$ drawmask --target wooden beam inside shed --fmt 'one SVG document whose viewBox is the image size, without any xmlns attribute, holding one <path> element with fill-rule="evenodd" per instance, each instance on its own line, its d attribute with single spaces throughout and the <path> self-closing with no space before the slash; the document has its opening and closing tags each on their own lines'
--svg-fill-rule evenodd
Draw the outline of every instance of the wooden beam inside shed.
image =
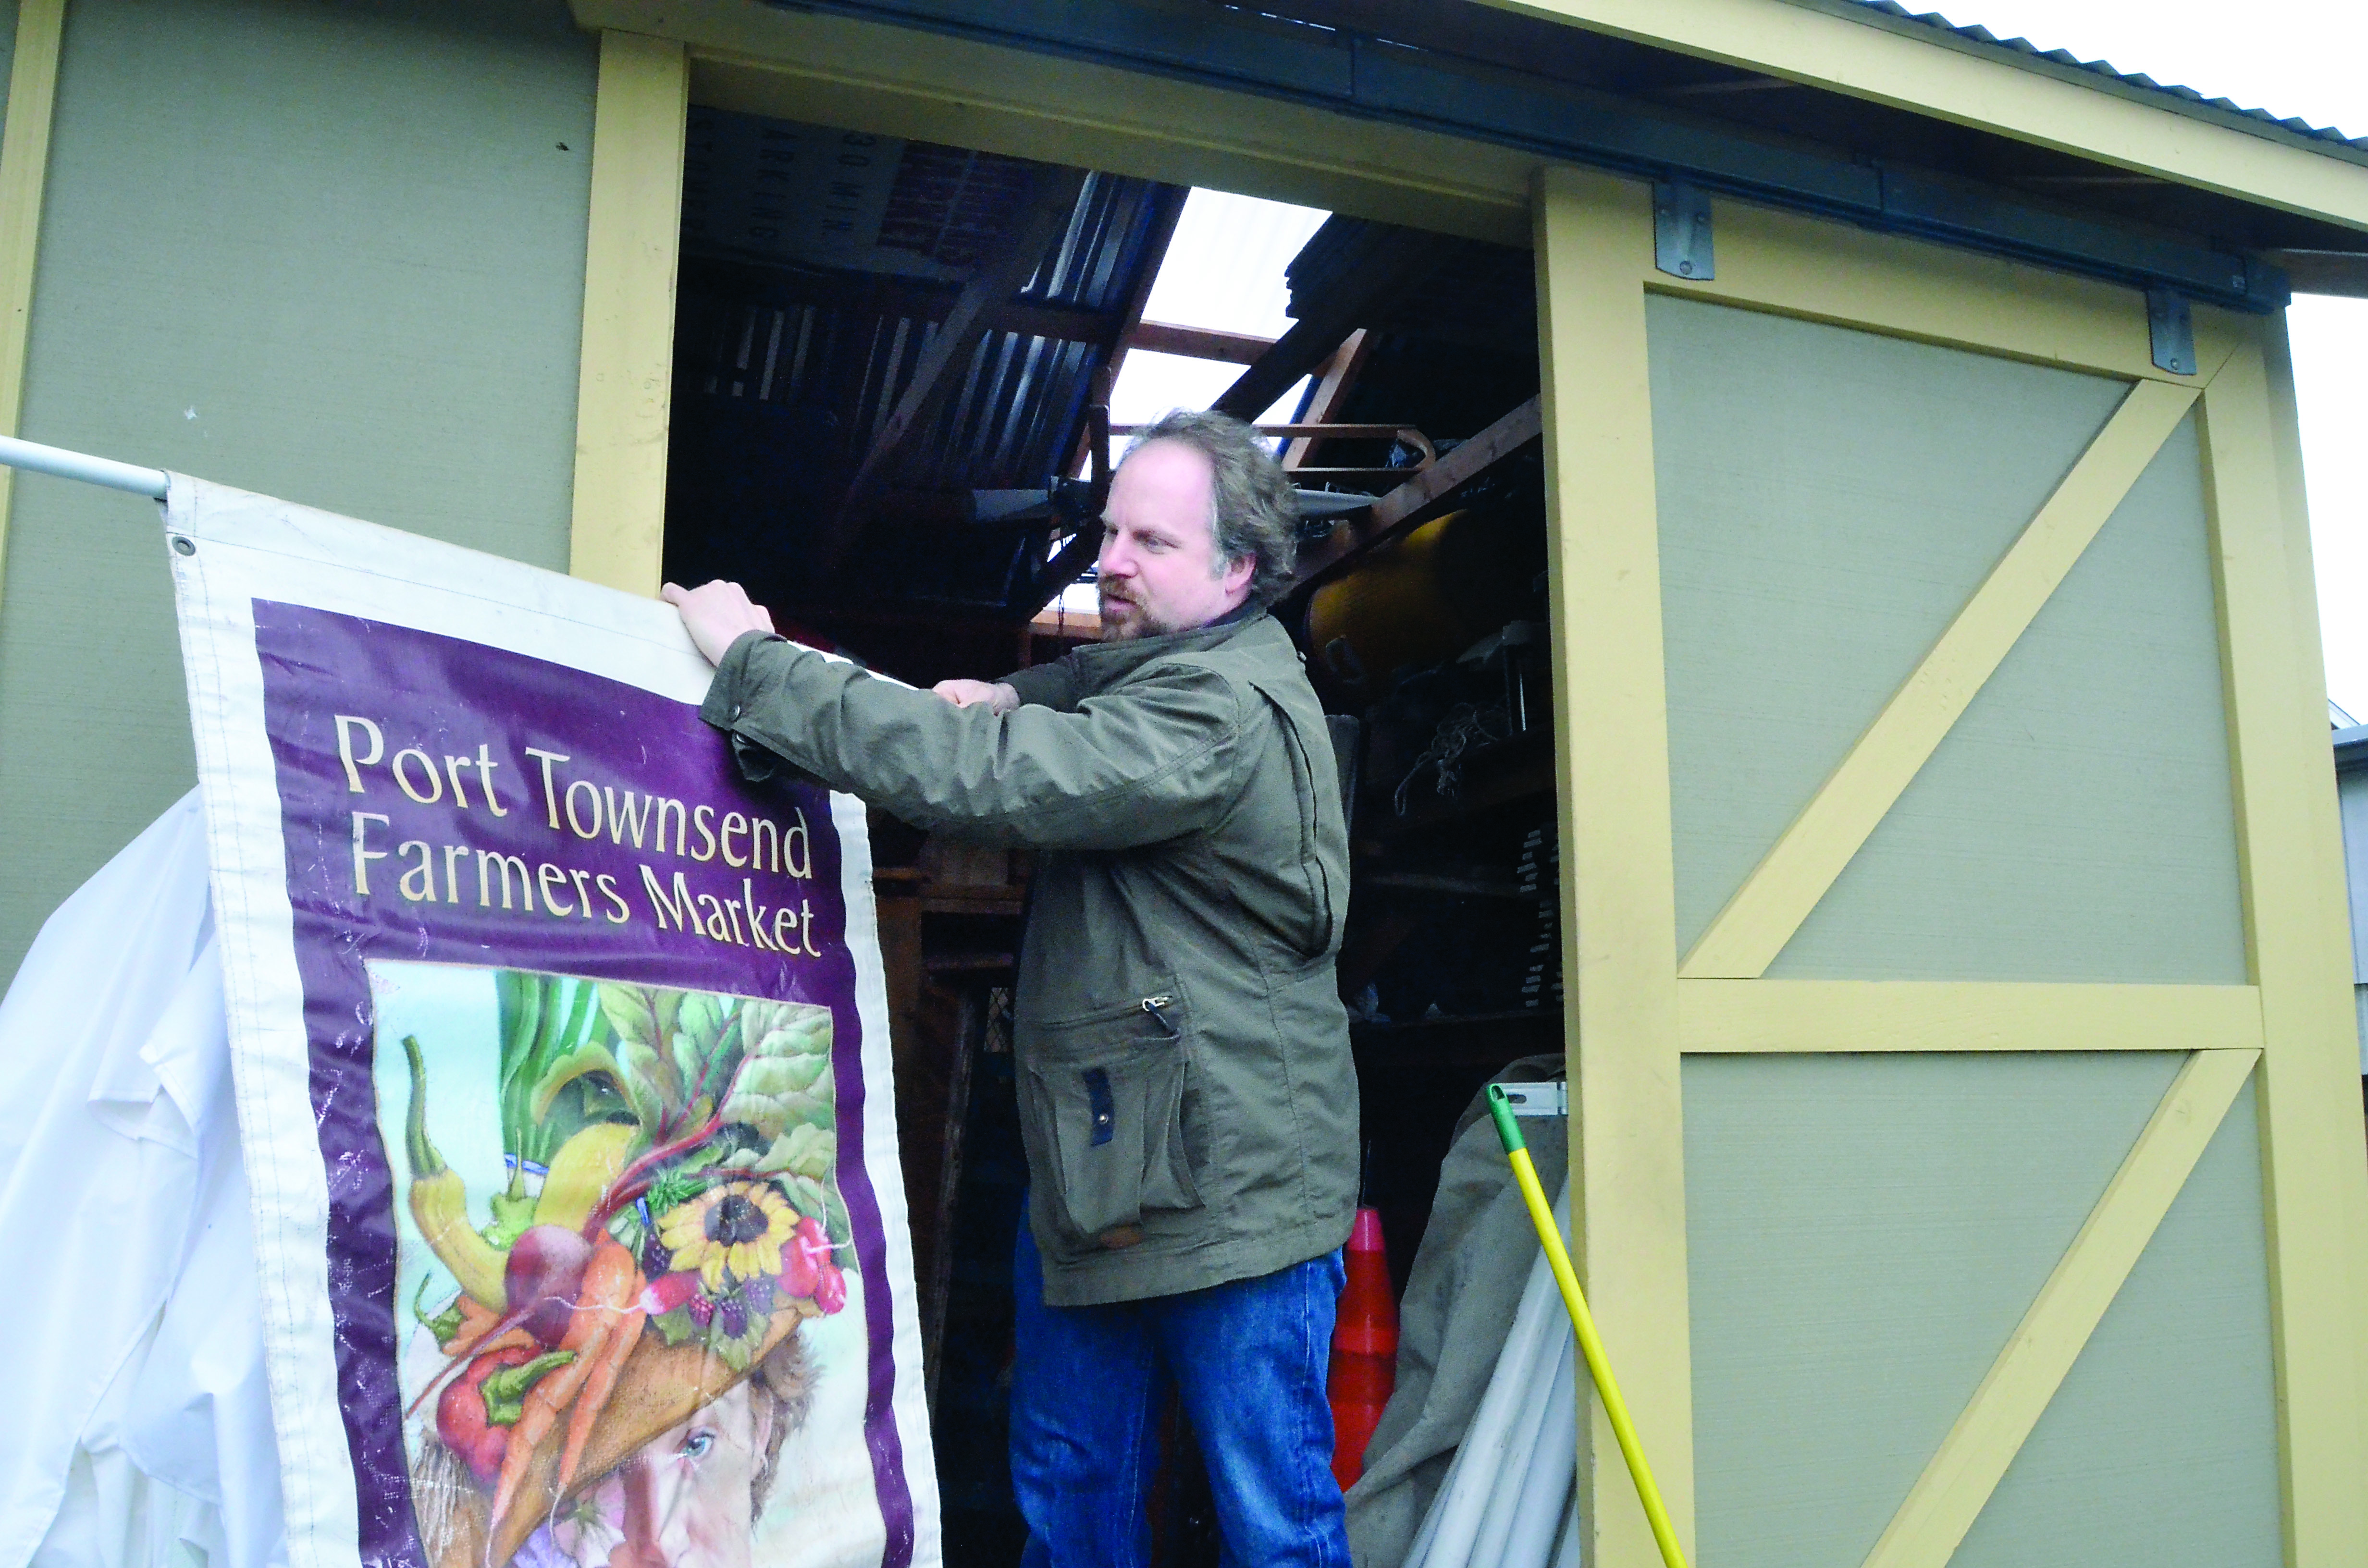
<svg viewBox="0 0 2368 1568">
<path fill-rule="evenodd" d="M 1095 402 L 1103 408 L 1102 423 L 1107 424 L 1107 406 L 1124 358 L 1144 324 L 1143 314 L 1190 195 L 1190 187 L 1166 184 L 1156 193 L 1152 226 L 1146 237 L 1144 255 L 1130 293 L 1118 312 Z M 1078 450 L 1070 466 L 1070 472 L 1082 474 L 1086 469 L 1093 431 L 1081 430 Z"/>
<path fill-rule="evenodd" d="M 1276 340 L 1259 335 L 1147 321 L 1139 323 L 1128 335 L 1126 348 L 1247 365 L 1255 364 L 1273 345 Z"/>
<path fill-rule="evenodd" d="M 1308 422 L 1317 424 L 1334 423 L 1365 362 L 1370 336 L 1362 327 L 1351 332 L 1325 365 L 1307 410 Z M 1296 437 L 1289 442 L 1281 461 L 1286 472 L 1303 469 L 1320 437 Z"/>
<path fill-rule="evenodd" d="M 2284 270 L 2294 292 L 2368 299 L 2368 254 L 2335 251 L 2281 250 L 2268 253 L 2266 258 Z"/>
<path fill-rule="evenodd" d="M 1476 435 L 1459 445 L 1400 486 L 1377 499 L 1361 519 L 1350 514 L 1328 538 L 1302 549 L 1293 586 L 1333 570 L 1411 529 L 1434 513 L 1452 492 L 1507 456 L 1541 437 L 1540 398 L 1532 396 Z"/>
<path fill-rule="evenodd" d="M 1069 472 L 1081 477 L 1089 472 L 1106 486 L 1110 463 L 1110 403 L 1111 392 L 1131 342 L 1142 325 L 1143 314 L 1190 195 L 1190 187 L 1165 184 L 1155 192 L 1152 217 L 1135 278 L 1113 321 L 1102 366 L 1096 375 L 1089 406 L 1085 410 Z M 1055 599 L 1098 554 L 1102 534 L 1099 517 L 1095 515 L 1064 542 L 1037 574 L 1030 594 L 1038 609 Z"/>
<path fill-rule="evenodd" d="M 1118 313 L 1020 301 L 1008 301 L 988 311 L 985 329 L 1073 342 L 1109 344 L 1119 329 L 1122 319 Z"/>
<path fill-rule="evenodd" d="M 1748 76 L 1737 78 L 1712 80 L 1668 85 L 1653 89 L 1657 96 L 1675 97 L 1712 97 L 1780 90 L 1796 90 L 1802 85 L 1794 82 L 1765 76 Z"/>
</svg>

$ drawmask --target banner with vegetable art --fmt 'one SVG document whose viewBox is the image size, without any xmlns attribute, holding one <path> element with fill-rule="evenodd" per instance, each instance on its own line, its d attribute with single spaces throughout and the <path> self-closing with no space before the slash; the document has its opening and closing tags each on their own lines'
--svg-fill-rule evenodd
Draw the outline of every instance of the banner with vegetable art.
<svg viewBox="0 0 2368 1568">
<path fill-rule="evenodd" d="M 176 476 L 165 509 L 220 926 L 242 1137 L 253 1191 L 291 1563 L 407 1568 L 934 1568 L 939 1553 L 862 806 L 814 785 L 742 780 L 724 738 L 696 717 L 710 673 L 666 606 L 477 553 Z"/>
</svg>

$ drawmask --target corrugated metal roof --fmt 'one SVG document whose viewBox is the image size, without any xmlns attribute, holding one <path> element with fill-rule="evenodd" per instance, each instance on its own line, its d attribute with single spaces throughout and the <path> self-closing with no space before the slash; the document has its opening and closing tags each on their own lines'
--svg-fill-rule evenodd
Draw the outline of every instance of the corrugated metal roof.
<svg viewBox="0 0 2368 1568">
<path fill-rule="evenodd" d="M 2308 140 L 2368 154 L 2368 136 L 2353 137 L 2331 126 L 2319 126 L 2298 117 L 2281 117 L 2260 108 L 2248 108 L 2224 97 L 2210 97 L 2191 86 L 2159 82 L 2146 74 L 2124 72 L 2101 60 L 2084 60 L 2066 50 L 2044 50 L 2023 37 L 2000 37 L 1982 26 L 1955 24 L 1938 12 L 1914 12 L 1896 0 L 1848 0 L 1856 7 L 1952 35 L 1957 39 L 2017 56 L 2016 63 L 2044 62 L 2171 100 L 2185 111 L 2214 111 L 2206 118 L 2231 118 L 2262 127 L 2271 127 Z"/>
<path fill-rule="evenodd" d="M 691 110 L 675 366 L 675 439 L 670 445 L 669 506 L 686 525 L 667 537 L 727 541 L 738 570 L 789 604 L 823 590 L 813 575 L 822 539 L 860 468 L 898 408 L 971 272 L 1008 244 L 1038 166 L 1017 158 L 698 108 Z M 973 524 L 949 514 L 971 491 L 1041 488 L 1078 446 L 1094 381 L 1148 279 L 1182 192 L 1144 179 L 1089 173 L 1024 286 L 988 312 L 990 325 L 945 373 L 937 406 L 878 469 L 872 523 L 855 544 L 847 579 L 882 586 L 881 597 L 1034 610 L 1030 573 L 1043 562 L 1049 519 Z"/>
<path fill-rule="evenodd" d="M 830 275 L 794 256 L 756 271 L 733 268 L 753 247 L 705 239 L 687 226 L 686 251 L 727 264 L 698 271 L 681 352 L 691 392 L 788 404 L 826 403 L 840 418 L 855 460 L 886 423 L 958 290 L 958 283 L 908 274 L 891 284 L 875 266 Z M 1090 376 L 1108 355 L 1105 344 L 1045 333 L 996 329 L 983 335 L 930 426 L 898 452 L 887 480 L 896 489 L 939 491 L 1040 485 L 1074 447 Z M 1030 164 L 919 143 L 895 143 L 885 158 L 895 184 L 877 220 L 876 252 L 911 253 L 960 278 L 996 240 L 1025 191 Z M 1092 331 L 1134 288 L 1160 187 L 1145 180 L 1090 174 L 1067 222 L 1017 301 L 1075 313 L 1081 331 Z M 697 119 L 762 126 L 772 123 L 701 109 Z M 950 225 L 946 212 L 960 205 L 964 221 Z M 961 185 L 960 200 L 937 189 Z"/>
</svg>

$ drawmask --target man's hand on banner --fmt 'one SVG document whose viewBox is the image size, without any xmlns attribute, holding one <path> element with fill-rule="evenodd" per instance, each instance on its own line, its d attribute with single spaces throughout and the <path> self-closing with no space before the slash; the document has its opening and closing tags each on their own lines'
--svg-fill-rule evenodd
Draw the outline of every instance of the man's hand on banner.
<svg viewBox="0 0 2368 1568">
<path fill-rule="evenodd" d="M 739 584 L 717 579 L 690 591 L 670 582 L 663 585 L 660 597 L 679 609 L 686 630 L 711 664 L 719 664 L 732 644 L 749 631 L 772 635 L 776 629 L 768 609 L 753 603 Z"/>
<path fill-rule="evenodd" d="M 931 689 L 934 694 L 960 708 L 985 706 L 992 712 L 1008 713 L 1019 705 L 1019 693 L 1007 683 L 990 683 L 969 679 L 950 679 L 937 683 Z"/>
</svg>

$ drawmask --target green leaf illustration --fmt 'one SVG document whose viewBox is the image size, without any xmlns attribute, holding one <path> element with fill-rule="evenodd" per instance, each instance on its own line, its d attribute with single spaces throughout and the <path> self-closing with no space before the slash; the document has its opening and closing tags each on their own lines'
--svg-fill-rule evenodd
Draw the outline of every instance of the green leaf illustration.
<svg viewBox="0 0 2368 1568">
<path fill-rule="evenodd" d="M 612 1031 L 597 1008 L 595 983 L 529 971 L 498 971 L 494 974 L 500 1039 L 499 1106 L 505 1151 L 522 1165 L 546 1165 L 560 1145 L 586 1124 L 612 1119 L 620 1108 L 606 1046 Z M 512 1196 L 523 1191 L 514 1180 Z"/>
<path fill-rule="evenodd" d="M 672 1037 L 686 994 L 673 989 L 604 983 L 598 986 L 600 1009 L 618 1037 L 613 1051 L 619 1084 L 633 1114 L 654 1142 L 675 1131 L 687 1108 L 686 1085 L 676 1062 Z"/>
<path fill-rule="evenodd" d="M 835 1126 L 835 1085 L 831 1077 L 832 1017 L 825 1007 L 787 1003 L 751 1003 L 742 1011 L 741 1027 L 748 1055 L 723 1108 L 723 1119 L 751 1127 L 769 1141 L 780 1139 L 793 1124 L 807 1123 L 826 1131 Z"/>
<path fill-rule="evenodd" d="M 837 1145 L 835 1131 L 809 1121 L 793 1122 L 763 1151 L 746 1151 L 726 1163 L 733 1167 L 767 1175 L 780 1175 L 804 1178 L 822 1188 L 834 1180 Z M 814 1205 L 802 1210 L 818 1220 L 825 1218 L 818 1195 Z"/>
<path fill-rule="evenodd" d="M 732 1000 L 705 994 L 691 994 L 685 998 L 677 1013 L 670 1047 L 677 1073 L 685 1087 L 685 1105 L 699 1097 L 700 1089 L 727 1053 L 735 1066 L 740 1053 L 733 1028 L 734 1008 Z M 728 1075 L 730 1065 L 722 1069 Z"/>
<path fill-rule="evenodd" d="M 833 1244 L 835 1259 L 843 1272 L 852 1275 L 859 1272 L 859 1262 L 854 1243 L 851 1220 L 834 1183 L 825 1193 L 826 1212 L 822 1219 L 827 1239 Z"/>
<path fill-rule="evenodd" d="M 803 1215 L 827 1225 L 829 1195 L 822 1180 L 794 1173 L 784 1173 L 776 1179 L 793 1208 Z"/>
</svg>

